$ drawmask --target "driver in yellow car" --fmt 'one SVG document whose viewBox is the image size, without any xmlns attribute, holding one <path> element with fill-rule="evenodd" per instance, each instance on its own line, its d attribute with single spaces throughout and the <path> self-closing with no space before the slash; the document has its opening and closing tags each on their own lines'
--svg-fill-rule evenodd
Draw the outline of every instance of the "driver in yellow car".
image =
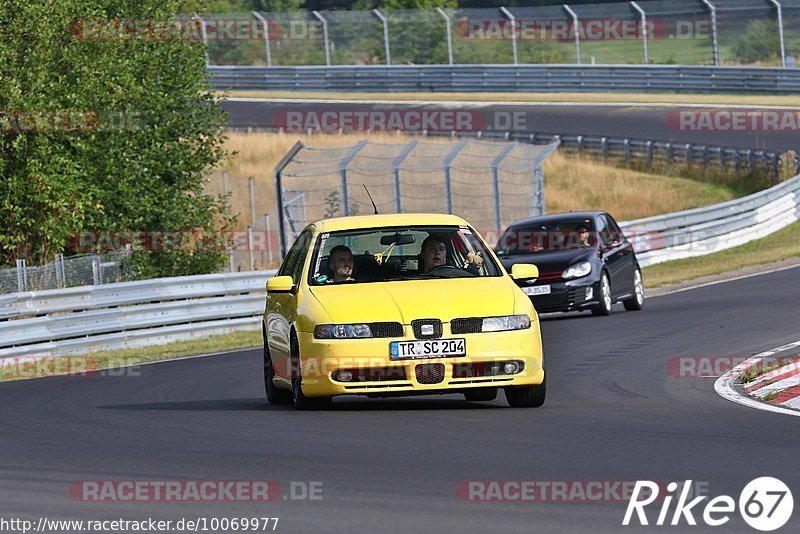
<svg viewBox="0 0 800 534">
<path fill-rule="evenodd" d="M 354 281 L 353 275 L 354 269 L 354 262 L 351 250 L 347 246 L 339 245 L 332 248 L 329 255 L 329 265 L 334 275 L 333 278 L 334 283 L 349 281 Z"/>
<path fill-rule="evenodd" d="M 445 264 L 447 259 L 447 250 L 445 244 L 440 237 L 433 235 L 429 235 L 423 242 L 421 248 L 421 253 L 423 261 L 423 273 L 427 273 L 436 267 L 440 266 Z M 480 268 L 484 261 L 480 252 L 476 253 L 470 252 L 466 258 L 464 269 L 473 274 L 477 274 L 477 270 Z"/>
</svg>

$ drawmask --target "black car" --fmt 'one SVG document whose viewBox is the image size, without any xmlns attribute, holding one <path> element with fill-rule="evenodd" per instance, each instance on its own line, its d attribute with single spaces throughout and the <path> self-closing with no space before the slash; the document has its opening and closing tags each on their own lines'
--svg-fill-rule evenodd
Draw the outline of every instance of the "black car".
<svg viewBox="0 0 800 534">
<path fill-rule="evenodd" d="M 507 270 L 517 263 L 533 263 L 539 268 L 540 277 L 532 281 L 519 283 L 524 292 L 530 296 L 538 312 L 591 310 L 594 315 L 609 315 L 614 302 L 622 302 L 626 310 L 641 310 L 644 303 L 644 293 L 641 272 L 632 244 L 628 241 L 612 216 L 605 212 L 572 212 L 535 217 L 514 223 L 502 235 L 496 248 L 496 253 Z"/>
</svg>

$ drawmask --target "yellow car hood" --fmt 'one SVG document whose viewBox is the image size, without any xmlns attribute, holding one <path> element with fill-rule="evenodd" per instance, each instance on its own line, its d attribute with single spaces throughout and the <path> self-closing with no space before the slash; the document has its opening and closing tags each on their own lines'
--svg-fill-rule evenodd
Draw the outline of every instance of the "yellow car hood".
<svg viewBox="0 0 800 534">
<path fill-rule="evenodd" d="M 413 319 L 438 318 L 445 322 L 455 318 L 497 316 L 514 314 L 514 289 L 511 281 L 506 276 L 495 277 L 421 280 L 346 284 L 310 287 L 310 291 L 318 300 L 335 323 L 355 323 L 397 321 L 408 325 Z"/>
</svg>

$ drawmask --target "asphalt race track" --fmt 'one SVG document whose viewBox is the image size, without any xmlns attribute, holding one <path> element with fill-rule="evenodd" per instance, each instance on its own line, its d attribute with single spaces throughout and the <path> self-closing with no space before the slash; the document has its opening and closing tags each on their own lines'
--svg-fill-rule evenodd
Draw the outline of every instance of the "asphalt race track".
<svg viewBox="0 0 800 534">
<path fill-rule="evenodd" d="M 466 502 L 456 497 L 456 484 L 466 480 L 609 481 L 702 481 L 711 497 L 730 494 L 736 501 L 745 483 L 759 476 L 778 476 L 800 497 L 798 419 L 741 406 L 716 396 L 712 378 L 681 378 L 667 374 L 667 361 L 675 356 L 750 355 L 799 339 L 796 309 L 800 291 L 800 268 L 783 271 L 649 299 L 643 312 L 624 312 L 619 304 L 610 318 L 567 315 L 542 320 L 548 375 L 548 400 L 542 409 L 507 409 L 502 393 L 493 403 L 468 403 L 459 396 L 372 400 L 358 397 L 338 399 L 330 412 L 296 412 L 291 408 L 266 406 L 263 394 L 261 352 L 257 350 L 143 366 L 133 376 L 48 378 L 0 384 L 0 494 L 4 517 L 75 519 L 178 519 L 182 517 L 280 517 L 277 532 L 593 532 L 646 531 L 653 527 L 621 527 L 625 503 L 549 502 Z M 198 503 L 174 502 L 81 502 L 70 497 L 69 486 L 79 480 L 275 480 L 286 490 L 291 481 L 322 482 L 322 500 Z M 718 531 L 752 532 L 739 515 Z M 689 528 L 685 522 L 667 531 L 708 531 L 708 527 Z M 660 505 L 648 508 L 651 524 Z M 797 514 L 785 530 L 796 530 Z"/>
<path fill-rule="evenodd" d="M 228 126 L 238 128 L 269 128 L 282 124 L 279 113 L 291 110 L 305 112 L 368 110 L 372 111 L 457 109 L 477 110 L 481 113 L 488 129 L 506 132 L 509 117 L 514 112 L 522 113 L 519 131 L 590 135 L 660 140 L 685 143 L 698 143 L 720 146 L 783 151 L 797 149 L 798 131 L 789 129 L 776 132 L 738 131 L 734 132 L 680 131 L 680 124 L 671 113 L 682 110 L 700 111 L 704 109 L 725 110 L 726 106 L 711 106 L 707 108 L 690 108 L 676 104 L 663 106 L 609 105 L 569 105 L 525 103 L 496 105 L 422 104 L 294 103 L 237 99 L 225 101 L 224 108 L 229 114 Z M 745 113 L 755 108 L 736 109 Z"/>
</svg>

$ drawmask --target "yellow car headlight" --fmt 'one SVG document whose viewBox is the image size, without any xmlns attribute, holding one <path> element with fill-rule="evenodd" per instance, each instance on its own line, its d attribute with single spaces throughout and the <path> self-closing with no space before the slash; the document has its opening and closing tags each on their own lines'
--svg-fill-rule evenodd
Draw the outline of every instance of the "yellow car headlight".
<svg viewBox="0 0 800 534">
<path fill-rule="evenodd" d="M 317 339 L 341 339 L 364 338 L 371 338 L 373 335 L 370 326 L 366 324 L 322 324 L 315 327 L 313 336 Z"/>
<path fill-rule="evenodd" d="M 511 316 L 491 317 L 483 318 L 481 332 L 494 332 L 525 329 L 530 328 L 530 317 L 526 315 L 513 315 Z"/>
</svg>

